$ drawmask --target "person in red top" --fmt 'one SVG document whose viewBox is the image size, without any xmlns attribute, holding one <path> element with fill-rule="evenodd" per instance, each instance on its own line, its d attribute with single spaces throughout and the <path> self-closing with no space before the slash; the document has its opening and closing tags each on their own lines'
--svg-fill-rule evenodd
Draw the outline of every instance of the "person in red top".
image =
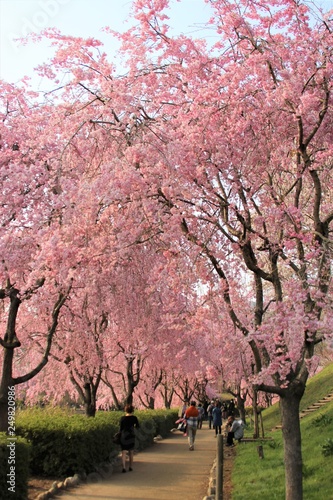
<svg viewBox="0 0 333 500">
<path fill-rule="evenodd" d="M 185 418 L 187 422 L 187 430 L 189 446 L 189 450 L 193 451 L 194 449 L 194 442 L 195 440 L 198 423 L 198 417 L 199 413 L 197 408 L 196 407 L 196 402 L 191 400 L 190 407 L 186 410 L 185 414 Z"/>
</svg>

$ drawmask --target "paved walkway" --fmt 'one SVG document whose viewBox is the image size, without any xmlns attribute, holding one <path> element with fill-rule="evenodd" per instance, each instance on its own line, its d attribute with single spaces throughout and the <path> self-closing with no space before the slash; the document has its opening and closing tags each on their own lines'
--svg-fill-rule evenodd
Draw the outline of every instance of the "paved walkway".
<svg viewBox="0 0 333 500">
<path fill-rule="evenodd" d="M 121 466 L 117 466 L 110 476 L 94 484 L 83 484 L 75 488 L 65 491 L 58 495 L 61 500 L 79 499 L 86 500 L 202 500 L 207 493 L 210 471 L 216 455 L 216 441 L 213 431 L 208 429 L 206 421 L 201 429 L 197 431 L 194 451 L 189 451 L 187 438 L 178 432 L 146 449 L 134 455 L 133 472 L 121 473 Z"/>
</svg>

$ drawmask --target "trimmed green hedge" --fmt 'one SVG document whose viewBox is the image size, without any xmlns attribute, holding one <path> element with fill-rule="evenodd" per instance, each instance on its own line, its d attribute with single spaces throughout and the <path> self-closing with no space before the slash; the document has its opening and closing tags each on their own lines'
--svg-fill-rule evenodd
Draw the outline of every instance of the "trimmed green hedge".
<svg viewBox="0 0 333 500">
<path fill-rule="evenodd" d="M 17 433 L 30 441 L 32 445 L 31 460 L 31 470 L 33 474 L 60 477 L 70 476 L 76 473 L 88 473 L 95 469 L 98 465 L 109 460 L 110 453 L 114 447 L 112 438 L 117 429 L 117 425 L 100 419 L 90 418 L 56 409 L 34 409 L 18 412 L 16 423 Z"/>
<path fill-rule="evenodd" d="M 11 498 L 17 500 L 26 500 L 28 489 L 29 465 L 29 459 L 30 445 L 23 439 L 19 437 L 14 440 L 13 438 L 9 438 L 5 433 L 0 433 L 0 500 L 10 500 Z"/>
<path fill-rule="evenodd" d="M 97 412 L 96 417 L 92 418 L 58 409 L 29 409 L 18 412 L 16 421 L 17 433 L 30 441 L 32 445 L 31 458 L 31 470 L 34 475 L 46 475 L 60 478 L 72 475 L 76 473 L 87 474 L 96 470 L 102 463 L 109 462 L 118 452 L 120 447 L 112 442 L 113 436 L 119 428 L 119 422 L 124 413 L 115 411 L 107 412 Z M 154 436 L 159 434 L 165 437 L 174 425 L 177 415 L 177 411 L 169 410 L 148 410 L 136 412 L 140 425 L 137 433 L 136 448 L 141 450 L 153 444 Z"/>
<path fill-rule="evenodd" d="M 150 418 L 154 420 L 156 427 L 156 435 L 161 435 L 164 439 L 168 435 L 171 429 L 175 427 L 175 422 L 178 418 L 178 408 L 173 410 L 148 410 L 147 412 Z"/>
</svg>

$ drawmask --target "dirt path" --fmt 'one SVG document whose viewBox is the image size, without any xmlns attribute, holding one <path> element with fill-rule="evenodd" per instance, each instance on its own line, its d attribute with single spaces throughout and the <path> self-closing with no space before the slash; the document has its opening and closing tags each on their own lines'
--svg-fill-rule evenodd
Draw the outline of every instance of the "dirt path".
<svg viewBox="0 0 333 500">
<path fill-rule="evenodd" d="M 133 471 L 122 474 L 120 465 L 116 467 L 110 476 L 93 484 L 82 484 L 78 487 L 63 491 L 58 493 L 57 498 L 64 500 L 76 499 L 81 500 L 95 499 L 102 500 L 170 500 L 170 498 L 186 500 L 202 500 L 207 494 L 210 473 L 216 454 L 216 441 L 213 431 L 208 429 L 207 424 L 198 430 L 194 451 L 189 451 L 186 438 L 180 433 L 173 434 L 168 438 L 156 443 L 151 447 L 135 455 Z M 235 450 L 226 448 L 225 456 L 224 477 L 224 500 L 231 500 L 230 478 L 232 461 Z"/>
<path fill-rule="evenodd" d="M 228 448 L 224 447 L 224 451 L 223 474 L 223 500 L 232 500 L 232 484 L 231 480 L 232 472 L 233 465 L 236 452 L 236 448 Z"/>
</svg>

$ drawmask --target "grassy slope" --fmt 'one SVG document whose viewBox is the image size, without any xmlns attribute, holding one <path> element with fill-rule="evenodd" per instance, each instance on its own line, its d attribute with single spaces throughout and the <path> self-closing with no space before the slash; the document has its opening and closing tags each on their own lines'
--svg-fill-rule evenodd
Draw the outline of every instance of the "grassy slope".
<svg viewBox="0 0 333 500">
<path fill-rule="evenodd" d="M 263 412 L 264 424 L 266 435 L 274 438 L 272 443 L 262 443 L 264 450 L 264 460 L 259 459 L 257 451 L 258 442 L 241 444 L 237 449 L 237 455 L 233 472 L 233 479 L 234 487 L 232 500 L 270 500 L 274 499 L 283 500 L 284 496 L 284 470 L 282 436 L 281 431 L 270 432 L 272 428 L 280 422 L 280 417 L 278 404 Z M 333 439 L 333 402 L 326 405 L 321 409 L 310 414 L 301 420 L 304 484 L 304 499 L 309 500 L 333 500 L 332 481 L 333 455 L 326 457 L 322 454 L 322 446 L 328 437 Z M 333 391 L 333 364 L 327 367 L 308 381 L 306 391 L 301 404 L 302 410 Z"/>
</svg>

